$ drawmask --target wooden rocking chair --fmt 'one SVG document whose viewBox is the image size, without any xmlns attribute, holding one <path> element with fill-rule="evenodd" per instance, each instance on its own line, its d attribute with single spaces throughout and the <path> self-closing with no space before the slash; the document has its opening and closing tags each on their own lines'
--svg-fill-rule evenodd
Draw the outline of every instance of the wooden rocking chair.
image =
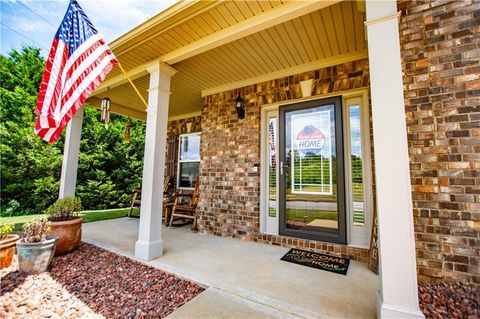
<svg viewBox="0 0 480 319">
<path fill-rule="evenodd" d="M 129 211 L 127 215 L 129 217 L 140 217 L 138 216 L 132 216 L 131 214 L 134 208 L 140 208 L 141 204 L 141 189 L 134 189 L 133 192 L 134 194 Z M 171 177 L 169 176 L 165 176 L 164 179 L 163 190 L 163 194 L 168 194 L 168 190 L 170 183 Z"/>
<path fill-rule="evenodd" d="M 191 229 L 193 230 L 197 230 L 197 217 L 196 210 L 199 198 L 199 178 L 197 177 L 194 189 L 192 193 L 179 193 L 174 195 L 175 197 L 172 214 L 170 218 L 169 226 L 172 226 L 175 217 L 180 218 L 193 219 L 193 223 Z M 185 202 L 182 201 L 186 198 L 189 198 L 189 200 Z"/>
</svg>

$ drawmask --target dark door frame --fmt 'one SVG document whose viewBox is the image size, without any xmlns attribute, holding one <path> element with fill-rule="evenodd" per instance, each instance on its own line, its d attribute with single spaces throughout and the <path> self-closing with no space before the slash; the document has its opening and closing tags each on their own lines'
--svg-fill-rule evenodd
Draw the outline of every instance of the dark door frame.
<svg viewBox="0 0 480 319">
<path fill-rule="evenodd" d="M 344 162 L 344 154 L 342 108 L 342 95 L 334 97 L 297 103 L 281 106 L 279 108 L 279 153 L 280 165 L 285 162 L 286 155 L 285 142 L 286 113 L 299 110 L 319 107 L 329 105 L 334 105 L 335 131 L 335 135 L 337 190 L 338 229 L 338 232 L 325 232 L 306 230 L 295 230 L 286 228 L 286 215 L 285 174 L 282 174 L 282 167 L 279 176 L 279 229 L 279 234 L 286 236 L 309 239 L 327 242 L 343 244 L 347 244 L 346 221 L 345 171 Z"/>
</svg>

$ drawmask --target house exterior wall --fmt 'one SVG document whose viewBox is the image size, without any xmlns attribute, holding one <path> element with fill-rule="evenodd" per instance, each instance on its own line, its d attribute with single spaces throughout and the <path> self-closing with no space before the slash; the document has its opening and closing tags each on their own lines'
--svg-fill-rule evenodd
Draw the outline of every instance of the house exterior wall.
<svg viewBox="0 0 480 319">
<path fill-rule="evenodd" d="M 400 16 L 400 34 L 404 79 L 405 112 L 409 147 L 418 274 L 420 280 L 458 280 L 480 283 L 479 231 L 480 227 L 480 43 L 479 39 L 480 3 L 472 1 L 408 1 L 398 1 Z M 368 60 L 361 60 L 240 88 L 240 95 L 245 98 L 246 118 L 239 121 L 234 108 L 234 100 L 238 94 L 237 89 L 205 97 L 201 121 L 201 151 L 199 221 L 200 232 L 290 247 L 304 248 L 320 252 L 330 252 L 364 262 L 368 260 L 368 250 L 289 237 L 260 234 L 260 173 L 253 171 L 254 164 L 260 164 L 260 109 L 262 105 L 295 100 L 301 97 L 299 81 L 314 77 L 313 96 L 320 98 L 324 94 L 369 86 Z"/>
<path fill-rule="evenodd" d="M 404 77 L 404 90 L 412 185 L 418 274 L 420 280 L 435 279 L 470 281 L 480 284 L 480 231 L 480 32 L 480 3 L 476 1 L 408 1 L 400 1 L 397 7 L 401 10 L 400 31 Z"/>
<path fill-rule="evenodd" d="M 187 123 L 192 123 L 191 132 L 199 132 L 201 129 L 201 115 L 179 119 L 168 121 L 167 134 L 173 134 L 177 135 L 177 136 L 181 134 L 188 133 L 187 130 L 187 126 L 186 128 Z"/>
<path fill-rule="evenodd" d="M 270 81 L 248 86 L 240 89 L 240 94 L 245 100 L 246 118 L 240 121 L 234 107 L 234 101 L 237 96 L 237 89 L 205 97 L 201 123 L 202 127 L 200 182 L 200 201 L 197 211 L 199 215 L 198 222 L 200 232 L 289 247 L 307 248 L 319 252 L 332 252 L 356 260 L 366 262 L 368 255 L 368 249 L 352 248 L 347 246 L 281 236 L 264 235 L 259 233 L 260 223 L 260 172 L 253 172 L 254 163 L 260 165 L 260 125 L 261 105 L 292 101 L 302 97 L 299 82 L 309 78 L 314 78 L 313 95 L 320 98 L 324 94 L 369 87 L 368 59 L 364 59 Z"/>
</svg>

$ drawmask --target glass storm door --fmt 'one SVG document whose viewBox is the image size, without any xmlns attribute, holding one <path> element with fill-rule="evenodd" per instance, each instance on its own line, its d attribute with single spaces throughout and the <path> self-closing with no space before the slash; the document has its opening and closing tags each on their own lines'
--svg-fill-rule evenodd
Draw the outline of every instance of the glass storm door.
<svg viewBox="0 0 480 319">
<path fill-rule="evenodd" d="M 290 236 L 336 243 L 346 244 L 346 225 L 345 192 L 342 115 L 342 104 L 341 96 L 322 100 L 311 101 L 280 107 L 280 111 L 279 182 L 279 194 L 280 234 Z"/>
</svg>

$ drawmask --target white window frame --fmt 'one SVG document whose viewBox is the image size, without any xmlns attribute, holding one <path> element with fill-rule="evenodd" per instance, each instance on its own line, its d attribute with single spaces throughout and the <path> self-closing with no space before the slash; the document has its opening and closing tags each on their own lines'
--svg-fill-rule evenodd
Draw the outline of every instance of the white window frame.
<svg viewBox="0 0 480 319">
<path fill-rule="evenodd" d="M 279 213 L 278 209 L 279 183 L 277 182 L 276 191 L 277 197 L 277 213 L 275 218 L 269 217 L 268 211 L 269 205 L 268 188 L 268 167 L 269 160 L 267 152 L 268 142 L 268 125 L 269 119 L 273 116 L 277 116 L 277 137 L 276 146 L 278 151 L 279 131 L 280 123 L 278 122 L 279 116 L 279 107 L 282 105 L 311 100 L 318 100 L 340 95 L 342 96 L 344 140 L 345 175 L 347 221 L 347 240 L 348 246 L 354 247 L 365 248 L 369 248 L 373 215 L 372 165 L 371 164 L 370 129 L 368 93 L 367 89 L 358 89 L 319 96 L 280 103 L 261 106 L 261 116 L 260 185 L 260 232 L 264 234 L 279 235 Z M 360 104 L 360 117 L 363 166 L 364 208 L 364 214 L 365 222 L 364 226 L 358 226 L 353 224 L 353 196 L 352 192 L 351 163 L 350 127 L 349 118 L 349 106 Z M 277 155 L 276 160 L 276 164 L 279 168 L 279 159 Z M 279 178 L 277 169 L 277 181 Z"/>
<path fill-rule="evenodd" d="M 199 132 L 193 132 L 195 133 L 190 133 L 180 134 L 179 136 L 178 151 L 177 176 L 176 181 L 177 189 L 192 190 L 195 188 L 191 187 L 180 187 L 180 163 L 196 162 L 200 163 L 201 162 L 200 151 L 199 149 L 199 159 L 197 160 L 181 160 L 181 152 L 182 142 L 181 144 L 182 137 L 198 135 L 201 141 L 201 133 Z"/>
<path fill-rule="evenodd" d="M 372 178 L 370 130 L 370 124 L 368 98 L 366 92 L 361 94 L 343 95 L 343 118 L 344 140 L 345 176 L 346 201 L 347 213 L 347 226 L 349 230 L 347 233 L 347 241 L 350 246 L 364 248 L 368 248 L 370 243 L 371 229 L 373 214 L 373 201 Z M 359 105 L 360 109 L 360 124 L 362 151 L 363 189 L 364 199 L 363 197 L 364 211 L 364 225 L 355 225 L 353 221 L 354 214 L 353 201 L 353 194 L 352 190 L 353 184 L 351 170 L 352 172 L 351 153 L 351 145 L 349 108 L 354 105 Z"/>
<path fill-rule="evenodd" d="M 261 198 L 260 207 L 261 214 L 260 227 L 260 232 L 265 234 L 278 235 L 279 233 L 279 217 L 278 204 L 279 182 L 278 184 L 279 176 L 279 169 L 276 170 L 276 177 L 277 181 L 276 186 L 276 193 L 277 197 L 276 204 L 276 213 L 275 217 L 269 217 L 269 188 L 268 190 L 269 181 L 268 171 L 269 165 L 269 161 L 267 149 L 267 145 L 269 145 L 269 122 L 270 118 L 274 117 L 277 119 L 276 132 L 276 139 L 275 146 L 277 151 L 276 162 L 276 167 L 279 168 L 279 159 L 278 154 L 279 142 L 278 138 L 279 134 L 279 119 L 278 106 L 274 106 L 262 107 L 261 136 L 261 162 L 260 167 L 261 189 L 260 193 Z"/>
</svg>

